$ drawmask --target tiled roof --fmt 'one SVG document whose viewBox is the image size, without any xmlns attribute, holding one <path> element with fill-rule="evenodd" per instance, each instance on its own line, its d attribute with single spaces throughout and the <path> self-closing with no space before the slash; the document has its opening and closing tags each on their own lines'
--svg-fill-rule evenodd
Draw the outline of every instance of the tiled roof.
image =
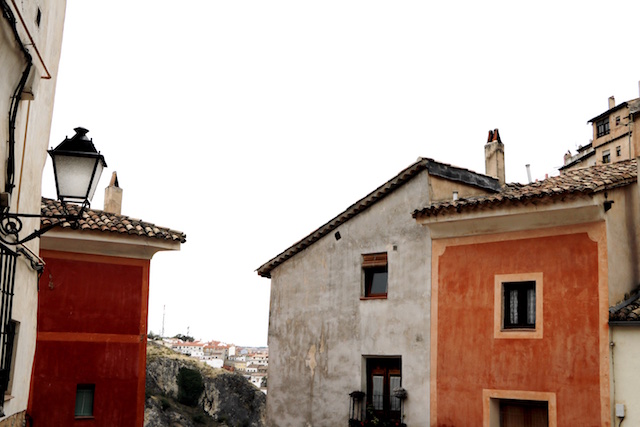
<svg viewBox="0 0 640 427">
<path fill-rule="evenodd" d="M 308 247 L 358 214 L 364 211 L 396 190 L 424 170 L 428 170 L 430 175 L 441 177 L 449 180 L 461 182 L 494 192 L 498 191 L 500 187 L 497 179 L 462 168 L 438 162 L 428 158 L 419 158 L 416 162 L 403 170 L 393 178 L 369 194 L 352 205 L 343 212 L 295 244 L 261 266 L 256 271 L 260 276 L 270 278 L 271 270 Z"/>
<path fill-rule="evenodd" d="M 630 295 L 625 295 L 625 300 L 609 309 L 609 322 L 615 323 L 622 322 L 635 322 L 640 325 L 640 287 L 638 287 L 632 291 Z"/>
<path fill-rule="evenodd" d="M 102 232 L 124 234 L 156 239 L 173 241 L 182 243 L 186 243 L 186 234 L 182 232 L 159 226 L 138 219 L 134 219 L 124 215 L 119 215 L 94 209 L 89 209 L 83 213 L 83 218 L 78 221 L 78 230 L 93 230 Z M 46 216 L 64 214 L 64 211 L 59 201 L 46 198 L 42 198 L 41 209 L 41 214 L 45 217 L 41 219 L 41 226 L 45 226 L 59 222 L 57 219 L 46 218 Z M 77 214 L 79 206 L 72 204 L 66 204 L 71 214 Z M 64 222 L 60 227 L 71 229 L 73 225 L 68 222 Z"/>
<path fill-rule="evenodd" d="M 637 164 L 636 159 L 568 171 L 561 175 L 525 185 L 517 184 L 506 185 L 500 192 L 493 194 L 463 198 L 453 201 L 436 202 L 422 209 L 413 212 L 413 217 L 429 217 L 467 212 L 474 210 L 498 207 L 505 207 L 514 205 L 533 204 L 549 202 L 557 200 L 564 200 L 572 196 L 584 196 L 628 185 L 637 181 Z"/>
</svg>

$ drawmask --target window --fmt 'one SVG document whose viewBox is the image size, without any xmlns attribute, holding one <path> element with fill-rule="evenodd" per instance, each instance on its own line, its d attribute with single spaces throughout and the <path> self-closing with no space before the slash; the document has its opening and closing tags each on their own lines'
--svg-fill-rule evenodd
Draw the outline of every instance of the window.
<svg viewBox="0 0 640 427">
<path fill-rule="evenodd" d="M 76 396 L 75 413 L 75 417 L 93 417 L 93 408 L 94 398 L 95 384 L 78 384 L 77 389 Z"/>
<path fill-rule="evenodd" d="M 494 298 L 494 338 L 528 338 L 535 339 L 542 338 L 543 334 L 543 278 L 542 273 L 525 273 L 523 274 L 516 274 L 496 275 L 494 279 L 495 283 Z"/>
<path fill-rule="evenodd" d="M 401 412 L 402 400 L 394 395 L 394 390 L 401 388 L 401 357 L 388 357 L 386 358 L 366 358 L 367 376 L 367 406 L 372 406 L 375 416 L 384 421 L 398 421 L 401 417 Z"/>
<path fill-rule="evenodd" d="M 609 119 L 607 116 L 607 118 L 597 121 L 596 124 L 597 136 L 598 138 L 605 135 L 608 135 L 610 130 L 609 127 Z"/>
<path fill-rule="evenodd" d="M 616 156 L 619 157 L 621 156 L 621 146 L 617 146 L 616 149 Z"/>
<path fill-rule="evenodd" d="M 522 328 L 535 328 L 536 314 L 535 310 L 536 306 L 535 282 L 530 281 L 524 282 L 515 282 L 503 283 L 503 288 L 504 308 L 503 312 L 504 316 L 503 325 L 503 329 Z"/>
<path fill-rule="evenodd" d="M 364 280 L 364 298 L 387 298 L 388 274 L 387 253 L 378 253 L 376 254 L 371 254 L 363 255 L 362 267 Z"/>
<path fill-rule="evenodd" d="M 617 127 L 620 123 L 620 116 L 616 116 L 615 122 L 616 120 L 616 125 Z"/>
<path fill-rule="evenodd" d="M 602 163 L 605 164 L 610 163 L 611 161 L 610 150 L 607 150 L 603 151 L 602 159 Z"/>
</svg>

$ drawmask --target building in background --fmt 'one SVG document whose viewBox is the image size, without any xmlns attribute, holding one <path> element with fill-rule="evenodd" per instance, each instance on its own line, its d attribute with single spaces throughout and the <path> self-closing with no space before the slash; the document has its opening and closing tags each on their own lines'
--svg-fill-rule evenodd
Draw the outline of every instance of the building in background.
<svg viewBox="0 0 640 427">
<path fill-rule="evenodd" d="M 28 412 L 34 425 L 85 426 L 143 426 L 144 414 L 149 274 L 151 257 L 158 251 L 178 250 L 186 238 L 183 233 L 138 220 L 119 214 L 121 194 L 115 174 L 105 195 L 106 207 L 111 211 L 88 210 L 76 229 L 66 226 L 56 228 L 42 237 L 40 255 L 45 263 L 39 286 L 37 343 Z M 59 202 L 43 198 L 42 210 L 44 216 L 62 208 Z M 50 221 L 44 218 L 43 227 Z"/>
<path fill-rule="evenodd" d="M 636 158 L 600 162 L 590 167 L 567 168 L 561 175 L 532 183 L 500 185 L 505 153 L 497 132 L 490 132 L 484 155 L 488 174 L 496 177 L 493 186 L 472 186 L 470 181 L 490 177 L 422 159 L 307 237 L 258 268 L 258 274 L 272 279 L 269 337 L 269 391 L 267 403 L 268 425 L 359 425 L 363 418 L 417 425 L 546 426 L 581 425 L 615 426 L 625 419 L 631 426 L 640 422 L 640 403 L 637 349 L 640 313 L 640 203 Z M 610 118 L 627 107 L 633 124 L 634 111 L 630 104 L 607 112 Z M 638 140 L 631 135 L 632 153 L 638 152 Z M 598 144 L 597 149 L 616 143 L 616 138 Z M 352 397 L 347 417 L 345 398 Z"/>
<path fill-rule="evenodd" d="M 592 166 L 598 164 L 605 164 L 633 159 L 637 157 L 635 146 L 639 137 L 634 132 L 640 122 L 640 97 L 615 105 L 615 99 L 612 95 L 608 100 L 608 110 L 589 120 L 593 129 L 593 137 L 589 143 L 578 148 L 575 156 L 568 152 L 564 155 L 564 165 L 558 169 L 563 173 L 570 170 Z"/>
<path fill-rule="evenodd" d="M 5 212 L 38 214 L 40 210 L 42 173 L 49 136 L 64 24 L 66 1 L 0 0 L 0 95 L 0 191 L 2 198 L 0 209 Z M 27 405 L 36 339 L 36 320 L 38 289 L 38 264 L 34 257 L 39 251 L 39 241 L 35 239 L 21 246 L 0 244 L 2 304 L 0 308 L 0 395 L 0 426 L 23 425 Z M 24 230 L 29 232 L 39 227 L 39 219 L 23 220 Z M 0 237 L 7 239 L 4 229 Z"/>
<path fill-rule="evenodd" d="M 430 309 L 431 249 L 429 231 L 410 216 L 413 211 L 425 204 L 497 193 L 504 178 L 504 149 L 498 131 L 490 131 L 485 150 L 487 175 L 422 158 L 318 229 L 258 268 L 258 274 L 271 280 L 271 300 L 270 304 L 267 421 L 269 427 L 289 425 L 345 426 L 364 420 L 366 406 L 379 419 L 394 423 L 403 422 L 410 426 L 429 424 Z M 405 402 L 395 393 L 396 389 L 404 389 Z"/>
</svg>

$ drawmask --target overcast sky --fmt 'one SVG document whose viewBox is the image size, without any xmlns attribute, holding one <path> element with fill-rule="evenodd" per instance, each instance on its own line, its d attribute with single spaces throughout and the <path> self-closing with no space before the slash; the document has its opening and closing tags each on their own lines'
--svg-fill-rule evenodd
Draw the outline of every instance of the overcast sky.
<svg viewBox="0 0 640 427">
<path fill-rule="evenodd" d="M 636 42 L 640 2 L 508 1 L 306 1 L 302 0 L 218 1 L 68 1 L 50 145 L 56 146 L 78 126 L 85 127 L 108 163 L 92 206 L 101 210 L 104 190 L 114 170 L 124 191 L 123 214 L 186 232 L 187 240 L 180 252 L 156 253 L 151 264 L 149 329 L 159 334 L 166 305 L 165 336 L 189 332 L 198 339 L 215 339 L 243 345 L 267 345 L 270 280 L 258 277 L 255 269 L 347 208 L 421 156 L 484 173 L 484 147 L 489 129 L 499 128 L 505 148 L 507 182 L 526 182 L 526 164 L 531 164 L 533 179 L 556 174 L 566 151 L 588 143 L 592 132 L 586 121 L 608 109 L 607 97 L 615 95 L 617 103 L 639 97 L 640 63 Z M 49 163 L 45 172 L 43 195 L 56 197 Z"/>
</svg>

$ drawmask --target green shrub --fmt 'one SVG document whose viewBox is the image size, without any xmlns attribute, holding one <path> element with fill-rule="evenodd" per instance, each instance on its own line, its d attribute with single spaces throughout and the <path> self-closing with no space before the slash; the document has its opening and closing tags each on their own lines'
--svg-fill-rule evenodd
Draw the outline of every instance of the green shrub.
<svg viewBox="0 0 640 427">
<path fill-rule="evenodd" d="M 179 371 L 177 378 L 178 388 L 178 400 L 179 402 L 188 406 L 197 406 L 199 398 L 203 391 L 204 387 L 202 376 L 199 371 L 183 367 Z"/>
</svg>

